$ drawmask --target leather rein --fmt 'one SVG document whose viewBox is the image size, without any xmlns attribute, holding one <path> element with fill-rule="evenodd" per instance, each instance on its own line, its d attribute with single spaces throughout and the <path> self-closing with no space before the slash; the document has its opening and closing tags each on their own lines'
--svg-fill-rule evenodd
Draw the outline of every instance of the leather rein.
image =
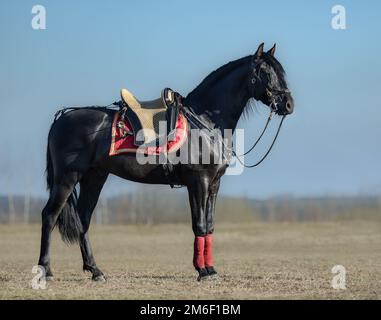
<svg viewBox="0 0 381 320">
<path fill-rule="evenodd" d="M 231 152 L 232 155 L 237 158 L 237 159 L 244 167 L 248 168 L 252 168 L 257 166 L 263 162 L 269 154 L 275 143 L 278 137 L 284 120 L 287 115 L 283 115 L 279 125 L 275 136 L 269 148 L 262 158 L 259 161 L 252 165 L 247 165 L 239 158 L 250 153 L 255 148 L 262 138 L 268 127 L 273 115 L 274 111 L 275 110 L 271 110 L 268 118 L 264 128 L 258 138 L 250 149 L 241 155 L 237 155 L 233 149 Z M 206 129 L 210 132 L 213 130 L 206 124 L 189 108 L 182 108 L 182 112 L 189 122 L 197 127 Z M 221 142 L 226 149 L 231 149 L 226 146 L 224 142 Z"/>
<path fill-rule="evenodd" d="M 234 155 L 240 163 L 240 164 L 246 168 L 252 168 L 256 167 L 264 161 L 271 151 L 278 137 L 284 120 L 286 116 L 286 115 L 283 116 L 281 120 L 274 138 L 269 148 L 262 158 L 254 164 L 250 165 L 245 164 L 245 163 L 239 158 L 248 154 L 253 150 L 254 150 L 266 131 L 271 120 L 274 111 L 272 110 L 271 110 L 268 118 L 264 128 L 258 138 L 249 150 L 244 153 L 238 156 L 234 150 L 232 150 L 233 157 Z"/>
</svg>

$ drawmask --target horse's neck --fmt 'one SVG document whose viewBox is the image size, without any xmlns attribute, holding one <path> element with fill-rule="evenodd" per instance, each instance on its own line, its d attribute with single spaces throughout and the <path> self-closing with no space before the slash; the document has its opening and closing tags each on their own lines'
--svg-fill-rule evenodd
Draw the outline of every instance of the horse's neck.
<svg viewBox="0 0 381 320">
<path fill-rule="evenodd" d="M 220 130 L 229 129 L 235 130 L 236 126 L 245 106 L 250 97 L 247 86 L 249 67 L 246 63 L 239 63 L 241 64 L 229 72 L 219 79 L 216 77 L 219 80 L 213 81 L 208 85 L 202 86 L 191 93 L 186 99 L 185 104 L 191 107 L 194 112 L 209 122 L 211 126 L 220 129 Z"/>
</svg>

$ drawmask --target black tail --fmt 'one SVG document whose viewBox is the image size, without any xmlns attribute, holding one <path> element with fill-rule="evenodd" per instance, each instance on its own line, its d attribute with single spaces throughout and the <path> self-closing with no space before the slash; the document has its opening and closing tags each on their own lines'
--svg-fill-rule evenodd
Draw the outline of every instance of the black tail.
<svg viewBox="0 0 381 320">
<path fill-rule="evenodd" d="M 75 243 L 79 241 L 80 235 L 83 229 L 78 213 L 77 206 L 78 199 L 76 189 L 74 189 L 67 201 L 64 207 L 60 213 L 58 217 L 57 222 L 61 236 L 64 242 L 71 244 Z M 48 142 L 47 153 L 46 177 L 47 179 L 47 189 L 51 192 L 53 188 L 54 184 L 54 170 L 53 163 L 51 157 Z"/>
</svg>

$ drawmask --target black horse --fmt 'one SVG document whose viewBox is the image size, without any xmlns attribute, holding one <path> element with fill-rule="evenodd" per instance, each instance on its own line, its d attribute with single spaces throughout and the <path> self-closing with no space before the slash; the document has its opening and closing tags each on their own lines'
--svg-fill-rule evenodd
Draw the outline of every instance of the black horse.
<svg viewBox="0 0 381 320">
<path fill-rule="evenodd" d="M 52 230 L 56 223 L 64 240 L 70 243 L 79 242 L 83 260 L 83 269 L 92 273 L 92 279 L 96 281 L 104 281 L 104 275 L 95 263 L 88 235 L 88 231 L 92 214 L 103 186 L 110 173 L 132 181 L 154 184 L 169 184 L 168 174 L 161 164 L 148 164 L 142 165 L 138 163 L 135 154 L 109 156 L 110 141 L 111 137 L 110 130 L 116 110 L 108 108 L 88 107 L 65 113 L 52 124 L 49 134 L 47 152 L 47 184 L 50 191 L 49 199 L 42 212 L 42 230 L 40 255 L 38 264 L 45 269 L 47 280 L 53 276 L 50 266 L 49 250 Z M 185 97 L 183 103 L 185 111 L 210 128 L 235 130 L 238 120 L 243 112 L 250 104 L 248 100 L 253 98 L 276 110 L 277 115 L 285 115 L 293 112 L 293 101 L 285 80 L 285 73 L 281 65 L 274 56 L 275 46 L 265 53 L 263 42 L 254 54 L 228 63 L 213 72 L 202 81 L 200 85 Z M 192 226 L 195 237 L 193 262 L 200 279 L 215 275 L 212 253 L 212 234 L 214 230 L 214 216 L 216 199 L 220 184 L 220 179 L 224 174 L 229 163 L 209 164 L 180 164 L 173 165 L 172 183 L 187 186 L 192 216 Z M 80 192 L 78 199 L 76 193 L 78 183 Z"/>
</svg>

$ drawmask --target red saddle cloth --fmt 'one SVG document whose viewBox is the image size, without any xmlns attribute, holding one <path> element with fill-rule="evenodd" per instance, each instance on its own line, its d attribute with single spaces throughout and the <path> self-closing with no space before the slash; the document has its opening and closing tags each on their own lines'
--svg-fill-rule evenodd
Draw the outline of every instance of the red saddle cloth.
<svg viewBox="0 0 381 320">
<path fill-rule="evenodd" d="M 168 141 L 167 144 L 159 146 L 144 146 L 137 147 L 134 143 L 134 136 L 129 134 L 126 135 L 126 131 L 133 132 L 132 127 L 128 120 L 129 119 L 122 121 L 120 112 L 116 112 L 114 118 L 112 126 L 112 133 L 111 144 L 109 154 L 111 156 L 121 154 L 140 152 L 149 155 L 158 155 L 164 152 L 169 153 L 176 152 L 185 142 L 187 138 L 188 124 L 186 119 L 180 112 L 176 124 L 176 130 L 175 139 L 172 141 Z"/>
</svg>

